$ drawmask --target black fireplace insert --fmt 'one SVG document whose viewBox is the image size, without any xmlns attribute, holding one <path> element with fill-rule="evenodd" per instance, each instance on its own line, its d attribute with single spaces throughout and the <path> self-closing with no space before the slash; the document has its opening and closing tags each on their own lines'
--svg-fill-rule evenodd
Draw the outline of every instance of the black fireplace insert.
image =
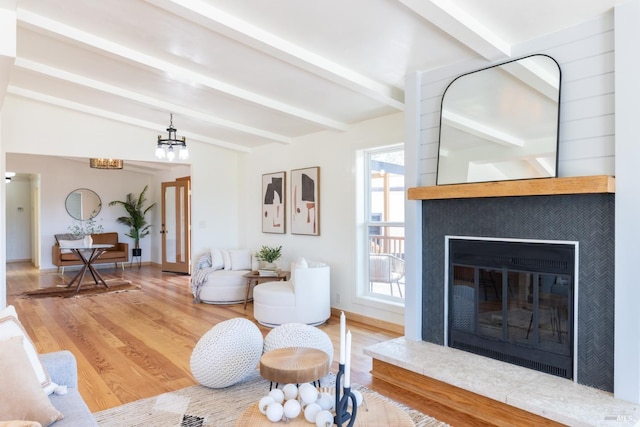
<svg viewBox="0 0 640 427">
<path fill-rule="evenodd" d="M 575 254 L 575 244 L 567 243 L 448 238 L 448 346 L 569 379 L 573 379 L 573 329 Z"/>
</svg>

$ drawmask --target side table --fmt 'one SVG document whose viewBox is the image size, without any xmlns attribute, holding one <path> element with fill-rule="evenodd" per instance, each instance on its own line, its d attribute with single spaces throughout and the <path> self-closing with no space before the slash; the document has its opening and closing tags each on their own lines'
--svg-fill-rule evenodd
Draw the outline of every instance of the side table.
<svg viewBox="0 0 640 427">
<path fill-rule="evenodd" d="M 258 271 L 251 271 L 243 276 L 247 279 L 246 290 L 246 295 L 245 299 L 244 308 L 246 310 L 252 283 L 255 286 L 261 283 L 276 281 L 285 281 L 289 279 L 290 275 L 290 271 L 285 271 L 277 270 L 275 276 L 264 276 L 260 275 Z"/>
<path fill-rule="evenodd" d="M 287 347 L 272 350 L 263 354 L 260 360 L 260 375 L 271 382 L 271 387 L 275 381 L 277 388 L 277 384 L 285 384 L 289 383 L 298 384 L 318 381 L 329 373 L 329 358 L 328 354 L 321 350 L 313 348 L 299 347 Z"/>
</svg>

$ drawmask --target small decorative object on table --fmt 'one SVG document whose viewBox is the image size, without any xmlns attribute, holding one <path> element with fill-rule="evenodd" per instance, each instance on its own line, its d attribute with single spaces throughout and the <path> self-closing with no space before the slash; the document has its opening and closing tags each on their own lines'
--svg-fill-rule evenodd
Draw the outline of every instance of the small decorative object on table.
<svg viewBox="0 0 640 427">
<path fill-rule="evenodd" d="M 274 247 L 265 246 L 263 245 L 260 250 L 256 253 L 256 257 L 261 263 L 259 271 L 272 270 L 276 270 L 275 261 L 281 257 L 282 253 L 282 246 Z"/>
<path fill-rule="evenodd" d="M 334 420 L 335 424 L 340 427 L 348 422 L 347 426 L 352 427 L 355 422 L 357 411 L 357 400 L 355 395 L 351 390 L 350 374 L 351 356 L 351 331 L 345 333 L 346 325 L 346 319 L 343 311 L 340 317 L 340 357 L 338 374 L 336 375 L 335 398 L 335 410 L 336 414 Z M 349 401 L 351 401 L 352 412 L 348 413 Z M 344 386 L 341 386 L 341 382 L 344 376 Z"/>
</svg>

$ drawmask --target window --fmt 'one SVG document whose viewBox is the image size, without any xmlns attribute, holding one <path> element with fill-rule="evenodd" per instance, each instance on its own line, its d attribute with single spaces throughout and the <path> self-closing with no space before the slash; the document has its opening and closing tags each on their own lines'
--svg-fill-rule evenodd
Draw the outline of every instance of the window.
<svg viewBox="0 0 640 427">
<path fill-rule="evenodd" d="M 389 300 L 400 301 L 404 300 L 405 290 L 404 263 L 405 259 L 404 246 L 404 207 L 405 203 L 404 172 L 404 151 L 402 146 L 395 146 L 366 152 L 364 157 L 365 163 L 365 184 L 366 204 L 365 211 L 366 239 L 363 243 L 367 246 L 364 252 L 368 254 L 368 268 L 366 272 L 367 281 L 365 295 Z"/>
</svg>

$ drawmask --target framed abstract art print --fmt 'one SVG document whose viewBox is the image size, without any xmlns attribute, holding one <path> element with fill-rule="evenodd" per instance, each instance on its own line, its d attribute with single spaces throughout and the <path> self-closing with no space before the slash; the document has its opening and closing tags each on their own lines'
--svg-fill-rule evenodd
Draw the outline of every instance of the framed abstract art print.
<svg viewBox="0 0 640 427">
<path fill-rule="evenodd" d="M 286 172 L 275 172 L 277 173 L 265 174 L 262 175 L 262 232 L 267 233 L 271 233 L 284 234 L 286 231 L 285 212 L 286 202 L 285 204 L 286 192 Z"/>
<path fill-rule="evenodd" d="M 320 223 L 319 218 L 320 206 L 319 193 L 320 187 L 319 183 L 320 173 L 320 167 L 312 167 L 308 168 L 291 170 L 291 195 L 292 199 L 291 216 L 291 233 L 295 234 L 312 235 L 316 236 L 320 235 Z"/>
</svg>

